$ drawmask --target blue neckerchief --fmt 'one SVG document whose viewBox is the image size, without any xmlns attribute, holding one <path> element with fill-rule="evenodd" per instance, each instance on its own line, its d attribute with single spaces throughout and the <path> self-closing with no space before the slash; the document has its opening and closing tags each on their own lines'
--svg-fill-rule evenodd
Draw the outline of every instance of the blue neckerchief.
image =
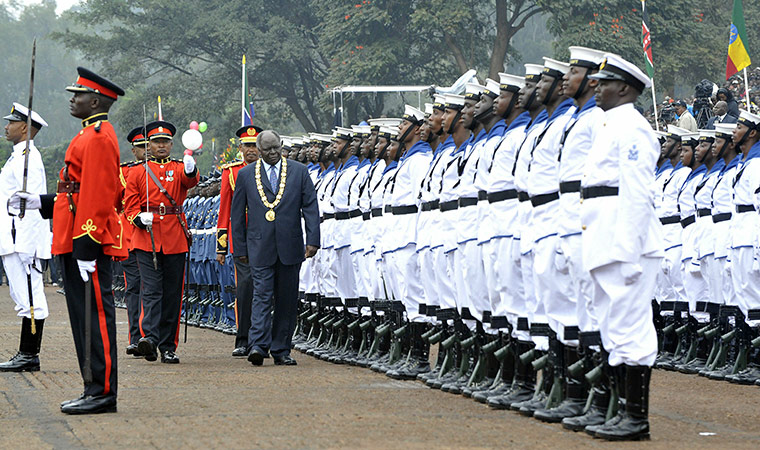
<svg viewBox="0 0 760 450">
<path fill-rule="evenodd" d="M 732 169 L 737 166 L 741 159 L 742 155 L 737 155 L 735 158 L 730 161 L 728 165 L 724 165 L 726 166 L 721 170 L 721 176 L 727 171 Z"/>
<path fill-rule="evenodd" d="M 505 134 L 507 127 L 505 120 L 502 119 L 495 124 L 488 133 L 487 138 L 488 139 L 490 139 L 495 136 L 502 136 Z"/>
<path fill-rule="evenodd" d="M 332 171 L 336 169 L 335 168 L 333 161 L 332 163 L 331 161 L 327 168 L 318 175 L 319 179 L 320 178 L 324 177 Z"/>
<path fill-rule="evenodd" d="M 529 112 L 523 112 L 514 119 L 509 125 L 505 132 L 505 134 L 509 132 L 515 128 L 522 126 L 526 126 L 526 127 L 530 124 L 531 118 Z"/>
<path fill-rule="evenodd" d="M 760 141 L 756 143 L 752 146 L 752 147 L 743 161 L 745 163 L 749 161 L 749 160 L 757 157 L 760 156 Z"/>
<path fill-rule="evenodd" d="M 315 163 L 311 162 L 307 164 L 307 169 L 310 171 L 314 169 L 316 167 L 318 167 Z"/>
<path fill-rule="evenodd" d="M 441 153 L 447 149 L 448 149 L 455 146 L 454 141 L 452 136 L 448 136 L 446 140 L 443 143 L 439 144 L 439 145 L 435 151 L 434 156 L 436 156 Z"/>
<path fill-rule="evenodd" d="M 389 163 L 388 164 L 384 170 L 383 173 L 383 175 L 389 171 L 396 168 L 398 164 L 398 162 L 394 160 Z"/>
<path fill-rule="evenodd" d="M 592 96 L 589 101 L 588 101 L 579 109 L 577 109 L 573 115 L 573 118 L 576 119 L 585 112 L 590 110 L 596 107 L 596 105 L 595 96 Z"/>
<path fill-rule="evenodd" d="M 555 110 L 552 115 L 549 119 L 550 124 L 557 118 L 566 113 L 570 108 L 574 106 L 574 102 L 572 99 L 568 98 L 561 103 Z"/>
<path fill-rule="evenodd" d="M 343 172 L 347 169 L 351 167 L 358 166 L 359 163 L 358 158 L 356 155 L 352 156 L 340 167 L 339 172 Z"/>
<path fill-rule="evenodd" d="M 456 147 L 456 143 L 451 153 L 452 157 L 453 156 L 464 151 L 468 144 L 472 139 L 472 135 L 467 139 L 458 147 Z"/>
<path fill-rule="evenodd" d="M 668 158 L 656 171 L 655 176 L 656 174 L 656 177 L 663 173 L 665 171 L 673 168 L 671 161 Z"/>
<path fill-rule="evenodd" d="M 684 185 L 694 178 L 701 174 L 704 174 L 707 170 L 707 169 L 706 165 L 702 164 L 700 166 L 692 171 L 687 178 L 684 184 Z"/>
<path fill-rule="evenodd" d="M 431 146 L 427 142 L 419 140 L 400 158 L 400 162 L 402 165 L 404 161 L 418 153 L 428 153 L 432 152 Z"/>
<path fill-rule="evenodd" d="M 712 174 L 716 172 L 722 172 L 722 170 L 725 166 L 725 161 L 722 159 L 718 160 L 708 172 L 705 177 L 707 178 L 708 177 Z"/>
<path fill-rule="evenodd" d="M 539 114 L 528 126 L 528 132 L 529 132 L 536 126 L 548 120 L 548 114 L 544 108 Z"/>
<path fill-rule="evenodd" d="M 477 134 L 477 136 L 472 137 L 471 140 L 472 146 L 476 145 L 478 142 L 486 138 L 487 134 L 484 128 Z"/>
<path fill-rule="evenodd" d="M 366 158 L 360 162 L 358 168 L 361 169 L 366 166 L 370 164 L 371 160 L 370 162 L 369 158 Z"/>
<path fill-rule="evenodd" d="M 372 167 L 373 167 L 379 163 L 382 159 L 378 158 L 376 158 L 374 162 L 371 162 Z"/>
</svg>

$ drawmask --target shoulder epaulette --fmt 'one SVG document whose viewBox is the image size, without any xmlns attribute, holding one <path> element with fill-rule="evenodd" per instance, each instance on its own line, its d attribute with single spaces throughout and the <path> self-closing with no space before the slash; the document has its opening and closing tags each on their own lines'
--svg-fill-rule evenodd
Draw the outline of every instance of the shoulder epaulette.
<svg viewBox="0 0 760 450">
<path fill-rule="evenodd" d="M 183 163 L 183 160 L 179 159 L 171 158 L 171 161 L 174 162 Z"/>
<path fill-rule="evenodd" d="M 233 161 L 223 165 L 221 168 L 222 170 L 244 164 L 244 161 L 242 160 L 235 160 Z"/>
</svg>

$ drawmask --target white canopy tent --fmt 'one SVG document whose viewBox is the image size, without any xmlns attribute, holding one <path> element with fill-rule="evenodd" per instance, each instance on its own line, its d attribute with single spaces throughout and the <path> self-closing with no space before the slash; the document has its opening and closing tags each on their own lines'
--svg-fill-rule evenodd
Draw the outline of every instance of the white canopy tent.
<svg viewBox="0 0 760 450">
<path fill-rule="evenodd" d="M 341 123 L 344 123 L 343 112 L 343 93 L 391 93 L 414 92 L 418 93 L 418 108 L 422 109 L 421 93 L 435 88 L 435 85 L 423 86 L 368 86 L 348 85 L 346 86 L 339 86 L 330 90 L 333 96 L 334 109 L 340 107 L 341 119 Z"/>
</svg>

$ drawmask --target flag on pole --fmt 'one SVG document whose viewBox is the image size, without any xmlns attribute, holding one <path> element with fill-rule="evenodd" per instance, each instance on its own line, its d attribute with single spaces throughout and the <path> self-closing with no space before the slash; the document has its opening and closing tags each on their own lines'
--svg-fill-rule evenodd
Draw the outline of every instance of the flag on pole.
<svg viewBox="0 0 760 450">
<path fill-rule="evenodd" d="M 253 106 L 252 96 L 248 86 L 246 67 L 246 58 L 243 54 L 242 62 L 242 66 L 241 111 L 241 125 L 244 126 L 253 124 L 252 120 L 255 114 Z"/>
<path fill-rule="evenodd" d="M 751 62 L 747 46 L 748 44 L 743 13 L 742 0 L 734 0 L 728 52 L 726 72 L 726 80 L 739 71 L 749 66 Z"/>
<path fill-rule="evenodd" d="M 653 55 L 652 57 L 651 39 L 648 14 L 646 9 L 645 0 L 641 0 L 642 8 L 643 17 L 642 22 L 642 44 L 646 62 L 646 69 L 647 73 L 650 78 L 654 78 Z"/>
</svg>

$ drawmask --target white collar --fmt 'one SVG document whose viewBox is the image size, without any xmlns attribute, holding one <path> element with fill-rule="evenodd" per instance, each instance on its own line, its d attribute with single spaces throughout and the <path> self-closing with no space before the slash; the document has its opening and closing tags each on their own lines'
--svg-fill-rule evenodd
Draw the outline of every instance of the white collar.
<svg viewBox="0 0 760 450">
<path fill-rule="evenodd" d="M 13 146 L 13 151 L 23 152 L 26 148 L 26 140 L 23 140 Z M 33 139 L 32 138 L 29 142 L 30 148 L 35 148 Z"/>
<path fill-rule="evenodd" d="M 264 166 L 264 168 L 268 175 L 270 171 L 273 166 L 267 163 L 262 159 L 261 160 Z M 280 168 L 282 160 L 281 158 L 274 166 L 279 173 L 280 169 Z"/>
</svg>

